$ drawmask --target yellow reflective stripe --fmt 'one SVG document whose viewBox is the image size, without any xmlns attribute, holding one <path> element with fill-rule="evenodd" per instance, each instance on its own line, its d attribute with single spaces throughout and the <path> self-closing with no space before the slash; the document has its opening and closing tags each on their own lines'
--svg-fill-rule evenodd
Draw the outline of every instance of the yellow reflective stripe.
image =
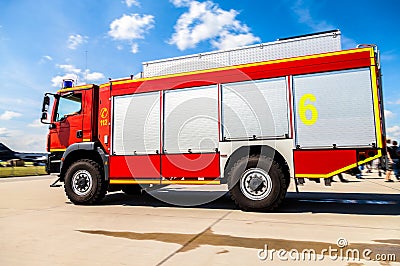
<svg viewBox="0 0 400 266">
<path fill-rule="evenodd" d="M 65 151 L 66 151 L 66 148 L 62 148 L 64 149 L 50 149 L 50 152 Z"/>
<path fill-rule="evenodd" d="M 339 169 L 335 171 L 331 172 L 327 174 L 296 174 L 295 177 L 298 178 L 327 178 L 331 177 L 340 173 L 351 169 L 357 167 L 357 163 L 353 163 L 353 164 L 347 166 Z"/>
<path fill-rule="evenodd" d="M 381 121 L 380 117 L 379 98 L 377 83 L 376 70 L 376 66 L 371 66 L 370 68 L 371 74 L 371 78 L 373 94 L 373 102 L 374 106 L 375 124 L 376 132 L 377 144 L 377 148 L 382 148 L 382 138 Z"/>
<path fill-rule="evenodd" d="M 81 141 L 85 142 L 90 141 L 90 139 L 84 139 Z"/>
<path fill-rule="evenodd" d="M 380 158 L 382 155 L 381 149 L 380 151 L 379 149 L 377 155 L 374 156 L 358 162 L 359 165 L 361 165 L 376 159 Z"/>
<path fill-rule="evenodd" d="M 372 48 L 371 47 L 370 54 L 371 62 L 371 66 L 375 65 L 375 50 Z"/>
</svg>

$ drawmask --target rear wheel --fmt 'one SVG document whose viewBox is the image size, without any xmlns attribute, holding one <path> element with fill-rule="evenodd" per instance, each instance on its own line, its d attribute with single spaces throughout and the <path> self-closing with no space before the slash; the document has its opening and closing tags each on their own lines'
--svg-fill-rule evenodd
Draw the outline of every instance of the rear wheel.
<svg viewBox="0 0 400 266">
<path fill-rule="evenodd" d="M 228 174 L 228 185 L 231 196 L 237 206 L 246 211 L 251 211 L 272 210 L 277 208 L 282 202 L 285 196 L 287 188 L 285 179 L 285 175 L 281 167 L 278 162 L 268 157 L 261 155 L 254 155 L 256 156 L 244 157 L 236 162 Z"/>
<path fill-rule="evenodd" d="M 93 204 L 101 201 L 104 197 L 107 191 L 108 183 L 105 181 L 99 164 L 94 161 L 86 159 L 82 159 L 72 164 L 68 169 L 65 176 L 64 187 L 67 197 L 75 204 Z"/>
</svg>

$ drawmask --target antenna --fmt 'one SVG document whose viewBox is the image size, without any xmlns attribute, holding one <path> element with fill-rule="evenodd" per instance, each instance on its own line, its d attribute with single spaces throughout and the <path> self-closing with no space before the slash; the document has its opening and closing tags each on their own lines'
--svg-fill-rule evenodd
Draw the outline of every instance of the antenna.
<svg viewBox="0 0 400 266">
<path fill-rule="evenodd" d="M 87 68 L 87 58 L 88 52 L 89 51 L 85 50 L 85 82 L 87 85 L 87 71 L 88 73 Z"/>
</svg>

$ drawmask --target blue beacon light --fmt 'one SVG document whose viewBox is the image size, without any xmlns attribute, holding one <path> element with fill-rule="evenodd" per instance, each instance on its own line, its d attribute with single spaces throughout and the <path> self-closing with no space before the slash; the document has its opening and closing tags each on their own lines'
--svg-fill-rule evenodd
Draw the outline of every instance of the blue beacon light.
<svg viewBox="0 0 400 266">
<path fill-rule="evenodd" d="M 73 82 L 75 81 L 71 80 L 63 80 L 63 88 L 72 88 L 73 86 Z"/>
</svg>

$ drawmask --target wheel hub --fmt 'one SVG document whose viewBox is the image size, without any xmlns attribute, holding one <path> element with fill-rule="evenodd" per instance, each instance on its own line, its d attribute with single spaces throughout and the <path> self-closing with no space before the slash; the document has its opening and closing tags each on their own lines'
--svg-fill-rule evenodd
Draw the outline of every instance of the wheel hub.
<svg viewBox="0 0 400 266">
<path fill-rule="evenodd" d="M 80 196 L 83 196 L 89 193 L 92 187 L 93 183 L 91 174 L 88 171 L 84 170 L 79 170 L 73 175 L 72 182 L 72 188 L 75 193 Z"/>
<path fill-rule="evenodd" d="M 250 179 L 249 184 L 249 188 L 254 191 L 259 190 L 261 187 L 261 190 L 263 185 L 263 181 L 260 177 L 256 176 L 255 177 Z"/>
<path fill-rule="evenodd" d="M 242 176 L 240 180 L 240 188 L 243 194 L 248 198 L 252 200 L 261 200 L 267 197 L 271 193 L 272 187 L 272 182 L 271 178 L 268 173 L 264 170 L 259 168 L 252 168 L 245 171 Z"/>
</svg>

